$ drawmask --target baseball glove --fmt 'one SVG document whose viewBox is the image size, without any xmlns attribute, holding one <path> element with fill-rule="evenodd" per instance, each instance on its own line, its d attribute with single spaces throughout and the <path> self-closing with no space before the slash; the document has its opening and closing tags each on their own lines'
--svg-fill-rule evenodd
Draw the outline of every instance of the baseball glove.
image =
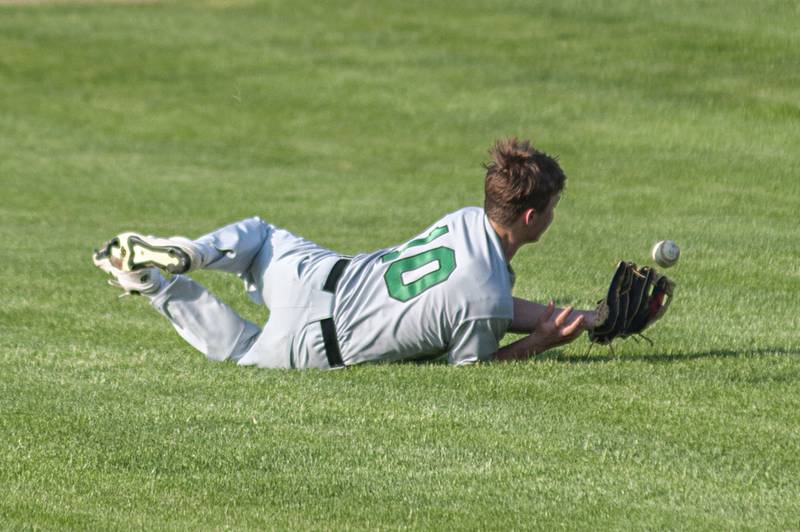
<svg viewBox="0 0 800 532">
<path fill-rule="evenodd" d="M 641 333 L 653 323 L 662 317 L 670 304 L 675 286 L 673 282 L 655 269 L 646 266 L 638 267 L 632 262 L 621 261 L 618 265 L 612 279 L 605 299 L 599 301 L 596 311 L 598 325 L 588 333 L 590 341 L 601 344 L 610 344 L 615 338 L 622 338 Z"/>
</svg>

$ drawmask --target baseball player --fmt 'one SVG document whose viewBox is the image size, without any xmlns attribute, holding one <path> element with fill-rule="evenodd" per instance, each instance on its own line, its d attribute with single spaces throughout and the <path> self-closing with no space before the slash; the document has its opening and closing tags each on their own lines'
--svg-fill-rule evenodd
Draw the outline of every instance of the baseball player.
<svg viewBox="0 0 800 532">
<path fill-rule="evenodd" d="M 486 168 L 484 208 L 468 207 L 448 214 L 406 242 L 370 253 L 347 258 L 258 218 L 251 218 L 229 225 L 193 241 L 182 237 L 160 238 L 129 232 L 115 236 L 93 255 L 94 264 L 114 278 L 111 282 L 129 293 L 142 294 L 172 324 L 180 336 L 210 359 L 268 368 L 337 368 L 361 363 L 444 358 L 456 366 L 480 361 L 522 359 L 572 340 L 594 325 L 594 312 L 557 308 L 512 297 L 515 275 L 509 263 L 521 245 L 536 242 L 549 227 L 566 178 L 556 160 L 533 148 L 529 142 L 511 138 L 496 143 Z M 270 318 L 262 328 L 246 320 L 186 274 L 203 269 L 233 273 L 243 280 L 249 298 L 270 308 Z M 501 348 L 499 342 L 507 331 L 529 333 L 524 338 Z"/>
</svg>

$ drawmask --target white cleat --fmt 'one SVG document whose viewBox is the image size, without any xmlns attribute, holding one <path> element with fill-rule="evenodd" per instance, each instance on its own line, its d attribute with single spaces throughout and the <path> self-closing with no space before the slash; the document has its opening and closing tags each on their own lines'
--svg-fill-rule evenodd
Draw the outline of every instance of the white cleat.
<svg viewBox="0 0 800 532">
<path fill-rule="evenodd" d="M 131 272 L 154 267 L 172 274 L 182 274 L 200 267 L 202 259 L 196 248 L 192 244 L 191 240 L 183 237 L 161 238 L 143 235 L 133 232 L 124 232 L 109 240 L 98 253 L 106 254 L 114 263 L 114 267 L 126 272 Z"/>
<path fill-rule="evenodd" d="M 156 268 L 146 268 L 130 272 L 123 271 L 116 266 L 121 263 L 118 254 L 118 249 L 107 244 L 104 248 L 94 253 L 92 258 L 94 265 L 112 277 L 107 281 L 110 285 L 121 288 L 125 291 L 125 295 L 137 295 L 142 294 L 149 295 L 157 293 L 161 288 L 164 282 L 161 272 Z"/>
</svg>

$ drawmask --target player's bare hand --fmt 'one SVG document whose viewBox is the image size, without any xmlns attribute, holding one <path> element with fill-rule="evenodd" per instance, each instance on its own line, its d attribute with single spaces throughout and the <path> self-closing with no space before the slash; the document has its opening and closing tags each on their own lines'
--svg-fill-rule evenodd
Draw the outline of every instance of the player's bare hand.
<svg viewBox="0 0 800 532">
<path fill-rule="evenodd" d="M 568 306 L 555 315 L 555 303 L 551 300 L 548 304 L 546 310 L 540 317 L 534 334 L 538 337 L 539 342 L 547 348 L 550 348 L 568 343 L 572 341 L 580 335 L 585 329 L 584 325 L 585 317 L 582 313 L 578 313 L 574 318 L 570 319 L 573 312 L 573 306 Z"/>
</svg>

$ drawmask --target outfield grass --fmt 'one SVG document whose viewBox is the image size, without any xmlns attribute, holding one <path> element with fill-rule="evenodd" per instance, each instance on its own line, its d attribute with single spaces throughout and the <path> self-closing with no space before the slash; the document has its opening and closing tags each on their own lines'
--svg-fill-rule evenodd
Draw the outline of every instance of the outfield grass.
<svg viewBox="0 0 800 532">
<path fill-rule="evenodd" d="M 0 519 L 3 529 L 307 529 L 800 529 L 800 350 L 798 225 L 800 118 L 800 10 L 790 2 L 460 2 L 255 2 L 231 0 L 183 3 L 0 3 Z M 364 366 L 337 372 L 262 371 L 208 362 L 183 343 L 143 299 L 118 299 L 89 261 L 91 249 L 122 229 L 195 236 L 228 222 L 254 214 L 345 253 L 367 251 L 406 240 L 444 213 L 482 200 L 482 162 L 493 139 L 510 134 L 532 137 L 543 150 L 557 154 L 570 178 L 553 226 L 541 242 L 517 254 L 517 295 L 589 307 L 600 295 L 620 257 L 643 263 L 654 240 L 673 237 L 683 248 L 681 263 L 671 271 L 679 289 L 668 317 L 651 331 L 654 345 L 629 341 L 588 353 L 585 339 L 522 364 L 452 368 L 440 365 Z M 253 320 L 264 322 L 267 313 L 247 302 L 236 280 L 204 272 L 196 276 Z"/>
</svg>

